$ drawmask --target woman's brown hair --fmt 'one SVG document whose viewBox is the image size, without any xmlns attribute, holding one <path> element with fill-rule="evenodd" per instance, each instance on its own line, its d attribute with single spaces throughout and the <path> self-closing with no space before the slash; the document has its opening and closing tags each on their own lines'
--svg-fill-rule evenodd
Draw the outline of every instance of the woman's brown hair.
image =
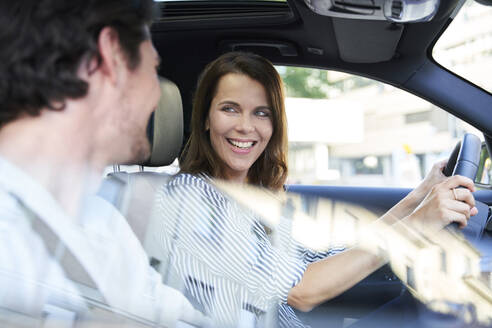
<svg viewBox="0 0 492 328">
<path fill-rule="evenodd" d="M 196 92 L 194 96 L 191 123 L 191 134 L 180 158 L 181 172 L 196 174 L 205 173 L 216 178 L 227 178 L 222 174 L 225 164 L 216 153 L 211 145 L 209 133 L 205 128 L 212 100 L 216 93 L 217 86 L 221 78 L 230 73 L 243 74 L 259 82 L 265 89 L 272 112 L 272 118 L 273 132 L 270 140 L 264 151 L 248 171 L 248 183 L 259 185 L 275 190 L 282 189 L 287 176 L 287 125 L 285 111 L 283 85 L 279 74 L 268 60 L 255 54 L 238 52 L 231 52 L 221 56 L 206 66 L 199 79 Z"/>
</svg>

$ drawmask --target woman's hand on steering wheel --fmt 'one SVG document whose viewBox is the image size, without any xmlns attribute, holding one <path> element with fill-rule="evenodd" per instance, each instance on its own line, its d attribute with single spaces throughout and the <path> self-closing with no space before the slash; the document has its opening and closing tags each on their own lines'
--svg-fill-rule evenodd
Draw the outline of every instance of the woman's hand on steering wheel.
<svg viewBox="0 0 492 328">
<path fill-rule="evenodd" d="M 430 192 L 426 195 L 424 199 L 409 217 L 408 222 L 418 229 L 432 232 L 440 230 L 453 222 L 457 222 L 461 228 L 464 228 L 471 216 L 475 215 L 479 212 L 475 206 L 475 200 L 472 193 L 476 190 L 473 181 L 467 177 L 456 175 L 447 178 L 431 187 Z M 435 181 L 435 173 L 429 173 L 434 177 L 430 177 L 429 181 Z M 437 169 L 436 164 L 431 172 L 435 169 Z"/>
<path fill-rule="evenodd" d="M 417 196 L 417 202 L 420 203 L 426 196 L 435 185 L 444 181 L 447 177 L 442 173 L 448 162 L 448 160 L 446 159 L 435 163 L 431 169 L 419 185 L 415 188 L 414 192 Z"/>
</svg>

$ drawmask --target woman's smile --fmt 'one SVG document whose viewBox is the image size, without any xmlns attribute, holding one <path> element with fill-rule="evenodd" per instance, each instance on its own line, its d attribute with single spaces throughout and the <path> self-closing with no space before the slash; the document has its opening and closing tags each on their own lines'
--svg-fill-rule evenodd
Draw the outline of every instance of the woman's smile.
<svg viewBox="0 0 492 328">
<path fill-rule="evenodd" d="M 258 143 L 255 141 L 237 139 L 227 138 L 225 139 L 231 144 L 232 148 L 233 151 L 241 154 L 248 153 L 250 152 L 252 147 L 253 147 Z"/>
</svg>

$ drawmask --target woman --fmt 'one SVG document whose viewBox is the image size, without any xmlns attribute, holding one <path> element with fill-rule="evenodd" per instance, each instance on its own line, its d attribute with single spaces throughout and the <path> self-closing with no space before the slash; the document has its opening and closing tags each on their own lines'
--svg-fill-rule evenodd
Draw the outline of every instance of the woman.
<svg viewBox="0 0 492 328">
<path fill-rule="evenodd" d="M 187 289 L 212 317 L 217 325 L 237 327 L 237 322 L 259 319 L 269 321 L 261 314 L 279 302 L 279 321 L 281 326 L 302 326 L 290 306 L 306 311 L 346 290 L 384 264 L 385 260 L 361 249 L 331 249 L 326 254 L 304 251 L 298 256 L 292 256 L 292 252 L 274 249 L 265 230 L 254 215 L 243 210 L 220 194 L 206 181 L 210 178 L 218 178 L 261 186 L 275 190 L 282 190 L 287 176 L 286 154 L 287 148 L 287 136 L 283 89 L 280 77 L 270 62 L 256 55 L 241 53 L 227 53 L 208 65 L 200 78 L 194 100 L 191 135 L 180 160 L 181 172 L 161 191 L 158 203 L 158 215 L 163 216 L 162 244 L 170 259 L 170 271 L 179 277 Z M 445 178 L 441 172 L 444 162 L 435 165 L 431 172 L 421 184 L 381 219 L 401 218 L 418 227 L 430 224 L 424 220 L 432 216 L 432 227 L 438 230 L 454 220 L 465 226 L 468 218 L 475 213 L 472 181 L 463 177 Z M 461 185 L 469 188 L 456 190 L 460 202 L 455 199 L 452 189 Z"/>
</svg>

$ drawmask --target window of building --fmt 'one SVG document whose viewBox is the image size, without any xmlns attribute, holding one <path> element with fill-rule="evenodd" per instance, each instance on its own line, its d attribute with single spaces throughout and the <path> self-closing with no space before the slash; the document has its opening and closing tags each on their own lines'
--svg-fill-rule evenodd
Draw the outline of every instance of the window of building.
<svg viewBox="0 0 492 328">
<path fill-rule="evenodd" d="M 431 111 L 421 111 L 423 112 L 410 113 L 405 115 L 405 123 L 408 124 L 416 123 L 425 122 L 429 121 L 431 117 Z"/>
</svg>

